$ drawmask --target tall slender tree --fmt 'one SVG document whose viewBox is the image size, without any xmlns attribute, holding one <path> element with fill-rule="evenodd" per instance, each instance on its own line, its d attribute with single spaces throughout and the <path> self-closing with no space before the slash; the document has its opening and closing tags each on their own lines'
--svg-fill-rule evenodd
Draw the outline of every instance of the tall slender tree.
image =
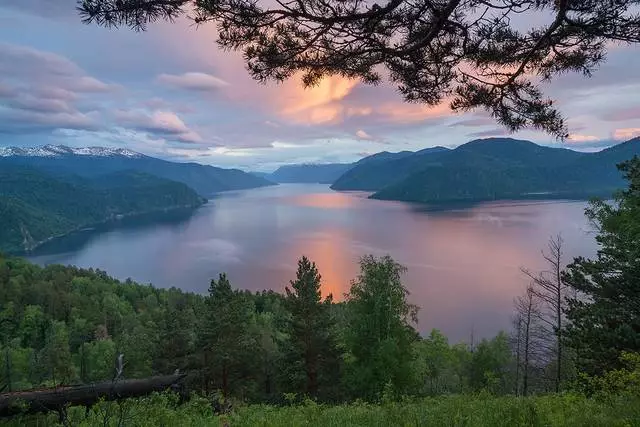
<svg viewBox="0 0 640 427">
<path fill-rule="evenodd" d="M 531 279 L 531 291 L 541 303 L 538 316 L 546 329 L 550 332 L 548 336 L 552 339 L 547 345 L 551 350 L 550 359 L 555 365 L 554 380 L 554 390 L 559 393 L 564 372 L 563 367 L 565 354 L 564 349 L 565 343 L 563 337 L 564 319 L 567 306 L 567 295 L 569 287 L 563 279 L 562 273 L 564 268 L 563 261 L 563 237 L 559 234 L 550 238 L 548 244 L 548 251 L 541 253 L 549 269 L 536 273 L 523 268 L 523 272 Z"/>
<path fill-rule="evenodd" d="M 534 359 L 540 350 L 539 343 L 541 337 L 539 328 L 540 310 L 540 301 L 534 290 L 533 286 L 529 285 L 524 295 L 517 298 L 515 302 L 516 313 L 518 332 L 517 330 L 518 346 L 517 363 L 521 364 L 517 370 L 522 372 L 522 395 L 527 396 L 529 392 L 530 382 L 530 375 L 532 371 Z"/>
<path fill-rule="evenodd" d="M 252 351 L 256 348 L 252 325 L 254 312 L 252 303 L 246 298 L 245 294 L 233 290 L 230 283 L 225 274 L 220 274 L 219 279 L 211 281 L 207 303 L 207 313 L 201 333 L 202 346 L 204 351 L 206 377 L 213 381 L 214 385 L 221 390 L 224 396 L 228 397 L 233 386 L 232 381 L 240 378 L 245 364 Z"/>
<path fill-rule="evenodd" d="M 330 308 L 332 301 L 332 294 L 323 300 L 321 294 L 321 277 L 314 262 L 303 256 L 298 262 L 298 267 L 295 280 L 290 282 L 290 287 L 286 287 L 286 305 L 292 315 L 289 324 L 289 330 L 291 346 L 291 353 L 289 359 L 294 365 L 294 371 L 298 365 L 304 373 L 305 379 L 304 391 L 311 396 L 318 396 L 320 378 L 331 374 L 331 372 L 322 372 L 328 369 L 336 369 L 335 364 L 330 362 L 335 361 L 335 341 L 332 335 L 333 327 L 330 312 Z"/>
<path fill-rule="evenodd" d="M 640 351 L 640 158 L 636 157 L 618 166 L 630 184 L 627 189 L 616 194 L 612 202 L 598 200 L 591 202 L 585 213 L 597 231 L 596 238 L 599 248 L 595 259 L 577 258 L 568 267 L 562 279 L 577 292 L 578 296 L 570 299 L 567 314 L 569 322 L 567 334 L 577 353 L 579 367 L 591 374 L 598 374 L 612 369 L 621 368 L 620 356 L 623 351 Z"/>
</svg>

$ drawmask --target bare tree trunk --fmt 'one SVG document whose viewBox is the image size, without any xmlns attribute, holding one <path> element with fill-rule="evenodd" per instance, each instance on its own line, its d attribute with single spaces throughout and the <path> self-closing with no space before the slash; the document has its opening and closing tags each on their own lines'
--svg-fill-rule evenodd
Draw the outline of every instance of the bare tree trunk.
<svg viewBox="0 0 640 427">
<path fill-rule="evenodd" d="M 524 356 L 523 389 L 523 396 L 527 397 L 528 393 L 529 365 L 530 345 L 530 334 L 531 320 L 532 298 L 531 292 L 528 289 L 527 294 L 527 304 L 525 326 L 525 332 L 524 337 L 525 341 L 524 346 Z"/>
<path fill-rule="evenodd" d="M 90 406 L 101 400 L 115 400 L 146 395 L 156 391 L 161 391 L 180 384 L 187 374 L 177 374 L 175 375 L 159 376 L 142 379 L 111 381 L 87 385 L 73 386 L 63 386 L 54 388 L 7 393 L 0 395 L 0 417 L 7 417 L 20 414 L 53 411 L 57 411 L 67 405 L 81 405 Z"/>
<path fill-rule="evenodd" d="M 518 365 L 521 357 L 523 358 L 522 371 L 522 395 L 527 396 L 529 392 L 529 382 L 532 363 L 533 348 L 538 344 L 536 331 L 537 325 L 537 320 L 539 317 L 539 302 L 531 284 L 529 285 L 524 296 L 519 297 L 515 300 L 518 322 L 517 321 L 518 329 Z M 523 340 L 522 355 L 520 357 L 520 344 Z"/>
<path fill-rule="evenodd" d="M 563 240 L 560 234 L 549 239 L 548 249 L 547 253 L 543 252 L 543 256 L 550 267 L 550 271 L 544 271 L 537 273 L 533 273 L 526 269 L 521 270 L 532 280 L 533 291 L 545 306 L 545 310 L 541 314 L 540 318 L 553 332 L 555 339 L 555 357 L 552 357 L 556 364 L 555 368 L 554 388 L 556 392 L 560 392 L 562 378 L 564 345 L 562 340 L 563 314 L 566 307 L 565 297 L 568 288 L 562 279 L 563 261 Z"/>
<path fill-rule="evenodd" d="M 515 395 L 517 396 L 519 395 L 520 371 L 520 356 L 521 348 L 520 350 L 521 342 L 522 323 L 522 319 L 519 314 L 516 320 L 517 335 L 516 338 L 516 368 L 515 391 Z"/>
</svg>

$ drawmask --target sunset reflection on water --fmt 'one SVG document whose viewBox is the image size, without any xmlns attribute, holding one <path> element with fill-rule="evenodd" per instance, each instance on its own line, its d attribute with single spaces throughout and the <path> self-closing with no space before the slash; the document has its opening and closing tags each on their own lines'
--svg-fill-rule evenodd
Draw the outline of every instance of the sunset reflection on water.
<svg viewBox="0 0 640 427">
<path fill-rule="evenodd" d="M 584 203 L 505 202 L 486 204 L 451 210 L 431 210 L 421 206 L 367 199 L 363 193 L 337 193 L 322 185 L 283 185 L 273 187 L 220 195 L 189 218 L 178 221 L 96 233 L 79 245 L 62 249 L 58 253 L 33 257 L 35 262 L 57 262 L 104 269 L 114 276 L 205 293 L 211 278 L 225 271 L 234 286 L 255 291 L 269 288 L 281 292 L 295 276 L 297 260 L 304 254 L 317 264 L 322 278 L 322 295 L 332 294 L 335 300 L 342 300 L 358 270 L 358 259 L 365 254 L 389 255 L 409 269 L 403 279 L 410 292 L 409 300 L 421 307 L 418 328 L 423 334 L 434 328 L 441 329 L 452 341 L 467 340 L 472 330 L 477 337 L 490 336 L 510 326 L 513 299 L 523 291 L 527 282 L 519 270 L 521 266 L 537 269 L 543 267 L 540 252 L 546 245 L 548 237 L 561 231 L 565 240 L 566 262 L 574 255 L 592 255 L 595 249 L 593 235 L 589 235 L 583 213 Z"/>
</svg>

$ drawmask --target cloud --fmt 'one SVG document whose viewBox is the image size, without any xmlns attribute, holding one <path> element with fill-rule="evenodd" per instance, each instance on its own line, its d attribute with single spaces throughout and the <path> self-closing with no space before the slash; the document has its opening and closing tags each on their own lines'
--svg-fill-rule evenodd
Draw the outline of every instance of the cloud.
<svg viewBox="0 0 640 427">
<path fill-rule="evenodd" d="M 180 75 L 162 74 L 158 76 L 157 81 L 172 87 L 186 90 L 203 92 L 210 91 L 216 91 L 229 86 L 229 83 L 219 78 L 209 74 L 197 72 L 188 72 Z"/>
<path fill-rule="evenodd" d="M 115 121 L 120 126 L 150 133 L 162 137 L 176 141 L 186 143 L 198 143 L 203 142 L 203 138 L 199 134 L 188 127 L 175 113 L 168 111 L 156 111 L 149 113 L 144 111 L 118 110 L 114 114 Z"/>
<path fill-rule="evenodd" d="M 579 143 L 588 142 L 598 141 L 601 139 L 598 137 L 593 135 L 571 134 L 567 139 L 571 142 Z"/>
<path fill-rule="evenodd" d="M 616 129 L 613 133 L 613 138 L 617 140 L 627 140 L 640 136 L 640 128 L 624 128 L 620 129 Z"/>
<path fill-rule="evenodd" d="M 0 95 L 0 131 L 14 133 L 7 141 L 30 144 L 51 142 L 75 144 L 117 145 L 169 159 L 190 159 L 223 166 L 266 169 L 293 162 L 351 161 L 360 157 L 359 152 L 414 150 L 435 145 L 457 146 L 475 137 L 509 134 L 483 111 L 454 115 L 445 103 L 437 108 L 405 103 L 393 85 L 384 83 L 375 87 L 337 76 L 325 79 L 316 87 L 304 89 L 298 76 L 281 83 L 259 84 L 249 77 L 241 54 L 211 48 L 217 32 L 216 25 L 201 25 L 196 31 L 188 20 L 150 25 L 148 31 L 141 34 L 125 30 L 111 31 L 81 23 L 74 9 L 75 0 L 0 0 Z M 640 88 L 638 47 L 610 50 L 607 61 L 591 80 L 572 73 L 548 84 L 545 91 L 556 100 L 577 140 L 566 143 L 578 149 L 605 146 L 634 134 L 638 119 L 636 94 Z M 543 132 L 523 131 L 516 136 L 539 142 L 552 140 Z M 116 110 L 130 115 L 129 119 L 116 118 Z"/>
<path fill-rule="evenodd" d="M 51 132 L 57 129 L 66 129 L 93 130 L 99 128 L 94 114 L 90 113 L 85 114 L 77 111 L 52 113 L 50 112 L 26 111 L 14 110 L 0 107 L 0 133 L 9 134 L 30 134 L 47 132 Z"/>
<path fill-rule="evenodd" d="M 361 129 L 356 132 L 356 136 L 360 139 L 368 140 L 372 140 L 374 138 L 366 132 L 363 130 Z"/>
<path fill-rule="evenodd" d="M 94 130 L 101 127 L 97 108 L 84 105 L 80 102 L 85 94 L 103 93 L 112 91 L 115 86 L 103 82 L 87 74 L 73 62 L 60 55 L 24 46 L 0 42 L 0 74 L 4 81 L 0 90 L 0 132 L 14 134 L 49 133 L 59 129 Z"/>
<path fill-rule="evenodd" d="M 469 133 L 468 132 L 467 136 L 472 137 L 479 137 L 477 138 L 486 137 L 495 137 L 504 136 L 508 135 L 508 131 L 506 129 L 502 128 L 496 128 L 492 129 L 481 131 Z"/>
<path fill-rule="evenodd" d="M 460 126 L 465 127 L 475 127 L 491 125 L 495 125 L 495 120 L 489 117 L 478 117 L 476 118 L 470 118 L 453 122 L 448 125 L 450 127 L 456 127 Z"/>
<path fill-rule="evenodd" d="M 634 107 L 618 109 L 612 110 L 607 112 L 602 115 L 602 120 L 614 122 L 632 120 L 640 119 L 640 107 L 634 105 Z"/>
<path fill-rule="evenodd" d="M 38 98 L 30 96 L 16 96 L 6 102 L 6 106 L 17 109 L 45 113 L 73 113 L 74 109 L 66 102 L 62 100 L 56 99 Z"/>
</svg>

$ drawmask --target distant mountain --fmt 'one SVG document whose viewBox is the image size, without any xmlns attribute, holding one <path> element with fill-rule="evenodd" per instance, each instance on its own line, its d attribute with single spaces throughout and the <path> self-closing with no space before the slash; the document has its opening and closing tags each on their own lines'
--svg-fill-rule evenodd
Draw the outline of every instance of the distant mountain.
<svg viewBox="0 0 640 427">
<path fill-rule="evenodd" d="M 531 142 L 506 138 L 490 138 L 470 142 L 448 152 L 444 152 L 421 159 L 418 166 L 413 163 L 413 170 L 402 179 L 387 184 L 374 194 L 372 198 L 432 203 L 445 203 L 459 201 L 478 201 L 502 199 L 541 198 L 572 198 L 581 199 L 597 196 L 607 197 L 624 185 L 624 180 L 615 165 L 640 153 L 640 137 L 596 153 L 583 153 L 565 149 L 540 146 Z M 398 167 L 390 162 L 383 164 L 383 168 Z"/>
<path fill-rule="evenodd" d="M 200 194 L 206 197 L 221 191 L 245 189 L 273 185 L 273 183 L 261 178 L 236 169 L 225 169 L 194 163 L 180 163 L 167 161 L 147 156 L 130 150 L 99 147 L 75 148 L 63 146 L 47 145 L 42 147 L 26 148 L 11 147 L 5 148 L 0 148 L 0 167 L 7 165 L 20 165 L 33 167 L 53 173 L 70 174 L 75 174 L 81 177 L 91 177 L 126 170 L 142 172 L 186 184 Z"/>
<path fill-rule="evenodd" d="M 404 151 L 397 153 L 382 152 L 364 158 L 357 162 L 353 167 L 334 182 L 331 188 L 335 190 L 348 190 L 375 191 L 381 189 L 390 184 L 400 181 L 412 173 L 420 169 L 427 158 L 451 151 L 444 147 L 432 147 L 416 152 Z"/>
<path fill-rule="evenodd" d="M 274 172 L 264 178 L 279 183 L 318 183 L 331 184 L 343 174 L 354 166 L 353 164 L 335 163 L 329 164 L 298 164 L 281 166 Z"/>
<path fill-rule="evenodd" d="M 3 164 L 0 171 L 0 251 L 27 251 L 33 249 L 49 239 L 89 226 L 121 217 L 179 208 L 191 208 L 199 206 L 206 201 L 190 188 L 184 184 L 135 171 L 121 171 L 102 176 L 83 178 L 78 176 L 48 173 L 31 167 Z"/>
<path fill-rule="evenodd" d="M 0 157 L 26 156 L 29 157 L 57 157 L 67 155 L 91 156 L 104 157 L 117 156 L 134 157 L 143 157 L 142 154 L 127 149 L 119 148 L 95 147 L 74 148 L 61 145 L 49 145 L 51 144 L 37 147 L 0 147 Z"/>
</svg>

